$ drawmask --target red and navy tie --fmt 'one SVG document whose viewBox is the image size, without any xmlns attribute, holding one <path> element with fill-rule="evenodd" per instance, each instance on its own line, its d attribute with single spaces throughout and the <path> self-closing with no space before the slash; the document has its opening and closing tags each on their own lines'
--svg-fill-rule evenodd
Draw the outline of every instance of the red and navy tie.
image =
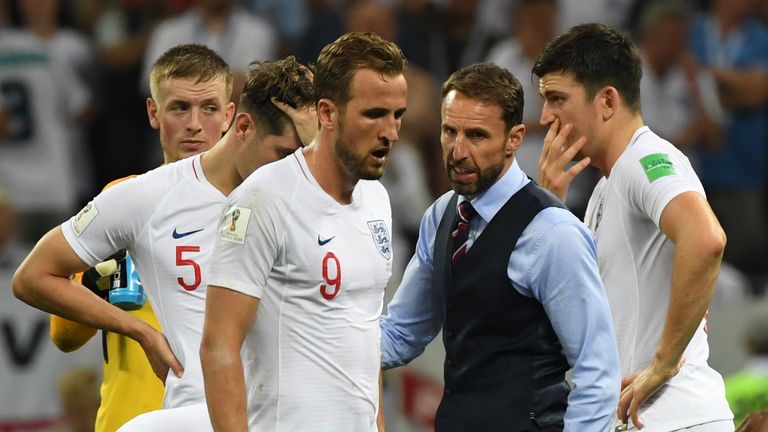
<svg viewBox="0 0 768 432">
<path fill-rule="evenodd" d="M 458 221 L 456 229 L 452 232 L 453 244 L 452 262 L 454 267 L 462 257 L 466 254 L 467 248 L 467 243 L 469 235 L 469 223 L 476 213 L 469 200 L 465 200 L 460 203 L 457 208 L 458 212 Z"/>
</svg>

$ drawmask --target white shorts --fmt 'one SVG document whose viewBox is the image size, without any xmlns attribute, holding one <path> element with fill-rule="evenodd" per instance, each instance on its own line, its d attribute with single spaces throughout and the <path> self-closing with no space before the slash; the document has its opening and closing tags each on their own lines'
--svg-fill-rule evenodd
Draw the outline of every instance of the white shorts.
<svg viewBox="0 0 768 432">
<path fill-rule="evenodd" d="M 187 432 L 213 432 L 206 403 L 176 408 L 157 410 L 142 414 L 131 420 L 119 428 L 117 432 L 165 432 L 175 430 Z"/>
</svg>

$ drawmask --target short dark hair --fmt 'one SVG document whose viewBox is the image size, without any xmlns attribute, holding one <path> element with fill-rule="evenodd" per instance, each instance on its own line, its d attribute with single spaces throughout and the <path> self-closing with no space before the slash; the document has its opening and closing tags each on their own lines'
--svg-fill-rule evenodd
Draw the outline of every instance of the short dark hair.
<svg viewBox="0 0 768 432">
<path fill-rule="evenodd" d="M 593 98 L 602 87 L 611 86 L 616 88 L 629 109 L 634 112 L 640 112 L 640 82 L 642 75 L 642 62 L 636 48 L 627 36 L 623 35 L 603 24 L 591 23 L 573 27 L 566 33 L 552 40 L 541 53 L 533 68 L 533 73 L 540 78 L 550 73 L 565 73 L 572 74 L 577 82 L 585 87 L 588 97 Z"/>
<path fill-rule="evenodd" d="M 298 62 L 293 55 L 282 59 L 274 61 L 255 62 L 251 63 L 244 87 L 240 97 L 238 111 L 248 113 L 253 116 L 258 126 L 259 136 L 282 135 L 287 125 L 291 122 L 290 118 L 272 103 L 272 98 L 296 108 L 309 106 L 314 104 L 314 92 L 311 69 Z"/>
<path fill-rule="evenodd" d="M 498 105 L 502 110 L 502 118 L 508 131 L 514 126 L 522 123 L 524 96 L 522 86 L 516 77 L 508 70 L 491 63 L 480 63 L 465 67 L 453 73 L 443 85 L 441 95 L 441 103 L 449 92 L 456 90 L 464 95 L 484 102 Z"/>
<path fill-rule="evenodd" d="M 343 106 L 349 101 L 351 82 L 356 71 L 362 69 L 372 69 L 384 77 L 393 77 L 404 73 L 407 67 L 407 60 L 398 46 L 394 43 L 383 39 L 374 33 L 368 32 L 354 32 L 344 34 L 335 41 L 325 46 L 319 54 L 314 79 L 316 99 L 329 99 L 339 106 Z"/>
<path fill-rule="evenodd" d="M 200 83 L 208 82 L 220 78 L 224 78 L 226 87 L 226 96 L 228 100 L 231 96 L 233 83 L 232 74 L 228 65 L 215 51 L 201 44 L 182 44 L 169 49 L 154 62 L 150 74 L 150 92 L 154 100 L 158 98 L 157 92 L 160 82 L 164 80 L 177 79 L 188 79 Z"/>
</svg>

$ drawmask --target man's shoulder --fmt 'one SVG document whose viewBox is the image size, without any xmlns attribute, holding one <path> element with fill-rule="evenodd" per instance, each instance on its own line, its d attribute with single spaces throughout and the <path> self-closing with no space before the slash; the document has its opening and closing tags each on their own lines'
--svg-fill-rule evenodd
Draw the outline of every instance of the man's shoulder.
<svg viewBox="0 0 768 432">
<path fill-rule="evenodd" d="M 311 174 L 304 171 L 308 169 L 304 164 L 299 163 L 296 156 L 292 154 L 282 159 L 268 163 L 258 168 L 245 179 L 244 183 L 247 182 L 253 184 L 276 183 L 282 183 L 288 181 L 295 181 L 300 178 L 299 175 L 307 177 Z"/>
<path fill-rule="evenodd" d="M 442 195 L 436 200 L 432 204 L 427 210 L 427 214 L 431 214 L 440 217 L 444 214 L 451 200 L 456 194 L 453 190 L 449 190 Z"/>
<path fill-rule="evenodd" d="M 638 175 L 644 172 L 649 178 L 666 175 L 673 172 L 676 165 L 687 162 L 687 157 L 671 143 L 649 129 L 645 132 L 640 134 L 634 144 L 629 146 L 617 162 L 611 172 L 611 176 L 623 178 L 629 175 Z"/>
<path fill-rule="evenodd" d="M 165 196 L 171 191 L 179 187 L 184 181 L 186 177 L 184 174 L 186 170 L 192 170 L 191 165 L 192 161 L 187 159 L 158 167 L 139 175 L 131 175 L 113 181 L 104 187 L 103 191 L 119 191 L 127 200 L 134 196 L 137 201 L 148 202 L 154 201 L 154 198 L 159 198 Z"/>
<path fill-rule="evenodd" d="M 11 28 L 6 28 L 1 30 L 0 31 L 0 47 L 8 51 L 20 51 L 45 53 L 45 47 L 40 40 L 34 37 L 27 31 Z"/>
<path fill-rule="evenodd" d="M 280 160 L 261 166 L 247 177 L 244 180 L 230 195 L 230 201 L 237 200 L 256 194 L 260 195 L 260 200 L 275 200 L 282 196 L 290 195 L 300 179 L 305 168 L 300 166 L 298 169 L 291 165 L 296 163 L 293 156 L 289 156 Z"/>
<path fill-rule="evenodd" d="M 548 232 L 555 228 L 569 230 L 573 229 L 577 232 L 586 230 L 586 226 L 567 208 L 554 206 L 550 206 L 542 209 L 531 221 L 529 227 L 542 232 Z"/>
<path fill-rule="evenodd" d="M 123 182 L 131 179 L 137 177 L 137 175 L 129 175 L 124 177 L 116 179 L 110 182 L 103 187 L 102 190 L 106 190 L 114 186 Z"/>
</svg>

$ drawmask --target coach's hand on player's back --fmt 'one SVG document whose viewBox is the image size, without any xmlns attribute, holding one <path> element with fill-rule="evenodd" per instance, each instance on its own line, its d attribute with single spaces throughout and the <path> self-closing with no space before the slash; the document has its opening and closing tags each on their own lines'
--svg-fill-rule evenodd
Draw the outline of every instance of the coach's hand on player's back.
<svg viewBox="0 0 768 432">
<path fill-rule="evenodd" d="M 538 163 L 539 173 L 539 184 L 557 196 L 561 201 L 565 202 L 568 189 L 574 177 L 587 167 L 591 161 L 590 157 L 585 157 L 568 169 L 567 165 L 575 159 L 579 151 L 586 143 L 586 137 L 579 138 L 569 145 L 568 140 L 570 134 L 573 129 L 572 125 L 568 124 L 561 127 L 560 120 L 556 118 L 550 125 L 544 140 L 542 152 Z"/>
<path fill-rule="evenodd" d="M 146 323 L 146 328 L 141 330 L 141 336 L 136 338 L 142 347 L 156 376 L 162 381 L 165 382 L 169 370 L 172 370 L 177 378 L 181 378 L 183 371 L 183 367 L 176 358 L 165 336 Z"/>
</svg>

